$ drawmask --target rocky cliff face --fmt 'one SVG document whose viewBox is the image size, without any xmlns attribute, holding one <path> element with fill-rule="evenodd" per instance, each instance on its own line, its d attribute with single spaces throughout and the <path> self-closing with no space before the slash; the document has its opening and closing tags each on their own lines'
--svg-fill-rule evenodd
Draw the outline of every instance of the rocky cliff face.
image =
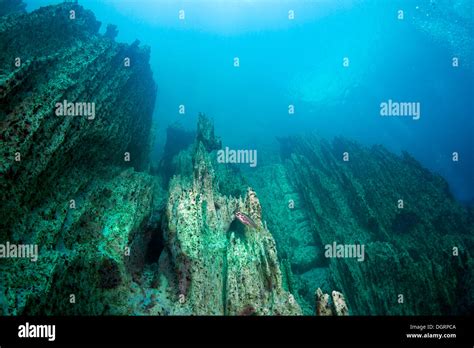
<svg viewBox="0 0 474 348">
<path fill-rule="evenodd" d="M 134 263 L 140 263 L 141 253 L 133 249 L 141 238 L 151 213 L 154 180 L 150 175 L 138 172 L 147 169 L 151 119 L 156 91 L 149 64 L 149 49 L 139 47 L 138 43 L 131 45 L 120 44 L 98 34 L 99 24 L 92 13 L 75 4 L 67 3 L 43 8 L 31 13 L 2 17 L 0 23 L 0 117 L 1 125 L 0 198 L 2 202 L 0 213 L 0 243 L 39 245 L 38 262 L 22 259 L 0 259 L 0 313 L 5 314 L 98 314 L 110 312 L 127 312 L 119 306 L 127 300 L 123 290 L 130 287 Z M 126 255 L 127 248 L 131 248 L 133 258 Z M 66 105 L 61 115 L 58 105 Z M 109 309 L 115 303 L 116 309 Z"/>
<path fill-rule="evenodd" d="M 282 163 L 259 169 L 250 180 L 254 187 L 258 187 L 263 208 L 267 212 L 268 225 L 273 231 L 281 257 L 288 260 L 293 271 L 294 289 L 306 313 L 312 313 L 314 288 L 320 287 L 329 293 L 333 288 L 343 292 L 353 314 L 366 315 L 416 315 L 457 314 L 472 311 L 473 287 L 473 215 L 454 200 L 445 181 L 429 172 L 407 154 L 398 157 L 379 146 L 366 148 L 345 139 L 336 139 L 331 143 L 315 136 L 286 138 L 281 141 Z M 343 257 L 325 258 L 326 247 L 334 243 L 345 245 L 364 245 L 364 259 Z"/>
</svg>

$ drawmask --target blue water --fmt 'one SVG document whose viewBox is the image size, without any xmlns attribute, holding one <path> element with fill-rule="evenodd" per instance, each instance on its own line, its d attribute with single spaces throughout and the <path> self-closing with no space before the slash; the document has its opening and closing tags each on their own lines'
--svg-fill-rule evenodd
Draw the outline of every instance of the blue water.
<svg viewBox="0 0 474 348">
<path fill-rule="evenodd" d="M 78 2 L 92 10 L 103 24 L 102 31 L 108 23 L 116 24 L 120 32 L 116 40 L 130 43 L 137 38 L 144 44 L 151 46 L 151 64 L 158 87 L 157 107 L 154 116 L 158 129 L 158 139 L 155 152 L 157 158 L 163 145 L 166 126 L 177 121 L 194 130 L 198 112 L 203 112 L 214 118 L 217 134 L 221 135 L 225 146 L 263 151 L 275 145 L 275 136 L 315 131 L 326 137 L 341 135 L 369 144 L 381 143 L 394 152 L 406 150 L 428 168 L 444 176 L 458 200 L 474 202 L 473 48 L 473 0 L 435 0 L 297 1 L 235 1 L 213 0 L 205 1 L 91 0 Z M 388 100 L 421 103 L 421 119 L 381 117 L 379 104 Z M 27 0 L 29 10 L 61 1 Z M 452 57 L 459 57 L 460 67 L 452 68 Z M 460 162 L 453 162 L 451 156 L 454 151 L 459 152 Z M 240 68 L 233 67 L 233 57 L 240 57 Z M 288 104 L 295 105 L 295 115 L 288 115 Z M 288 10 L 295 10 L 295 20 L 288 20 Z M 180 103 L 186 106 L 185 116 L 178 113 Z M 343 57 L 349 57 L 349 68 L 342 66 Z M 178 13 L 183 8 L 186 20 L 179 20 Z M 397 19 L 398 10 L 404 10 L 404 20 Z"/>
</svg>

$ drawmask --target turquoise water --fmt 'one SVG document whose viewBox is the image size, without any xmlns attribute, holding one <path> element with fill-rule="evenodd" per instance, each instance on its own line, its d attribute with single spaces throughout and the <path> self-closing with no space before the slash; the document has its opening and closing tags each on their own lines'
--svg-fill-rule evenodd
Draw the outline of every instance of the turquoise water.
<svg viewBox="0 0 474 348">
<path fill-rule="evenodd" d="M 472 202 L 474 198 L 473 84 L 473 2 L 469 0 L 441 1 L 391 1 L 387 0 L 345 1 L 148 1 L 92 0 L 78 2 L 91 10 L 102 23 L 102 33 L 108 23 L 117 24 L 119 32 L 117 41 L 132 42 L 136 39 L 151 47 L 151 64 L 158 87 L 157 105 L 154 116 L 158 129 L 158 137 L 154 157 L 159 158 L 165 139 L 167 125 L 178 122 L 194 130 L 198 112 L 203 112 L 214 118 L 217 134 L 222 136 L 224 147 L 260 150 L 259 163 L 265 163 L 265 149 L 276 146 L 274 137 L 313 131 L 328 137 L 340 135 L 368 144 L 382 144 L 394 152 L 406 150 L 428 168 L 444 176 L 458 199 Z M 388 100 L 420 103 L 420 118 L 416 121 L 411 117 L 381 117 L 379 104 Z M 61 1 L 28 0 L 28 11 Z M 452 162 L 452 152 L 459 152 L 459 162 Z M 288 114 L 288 105 L 294 105 L 295 114 Z M 240 58 L 240 67 L 234 67 L 234 57 Z M 179 10 L 184 10 L 185 20 L 179 20 Z M 453 67 L 453 57 L 459 58 L 459 66 Z M 185 105 L 185 115 L 179 113 L 179 105 Z M 343 67 L 343 58 L 349 58 L 349 66 Z M 290 9 L 294 11 L 294 20 L 288 18 Z M 403 10 L 403 19 L 399 18 L 399 10 Z"/>
</svg>

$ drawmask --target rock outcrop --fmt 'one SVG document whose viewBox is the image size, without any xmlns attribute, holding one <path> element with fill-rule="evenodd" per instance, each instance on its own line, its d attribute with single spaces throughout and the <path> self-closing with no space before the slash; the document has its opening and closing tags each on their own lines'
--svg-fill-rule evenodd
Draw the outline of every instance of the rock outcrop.
<svg viewBox="0 0 474 348">
<path fill-rule="evenodd" d="M 0 17 L 12 14 L 22 14 L 26 12 L 26 4 L 21 0 L 0 0 Z"/>
<path fill-rule="evenodd" d="M 379 146 L 368 148 L 338 137 L 331 143 L 316 136 L 290 138 L 281 140 L 282 163 L 258 169 L 251 179 L 251 184 L 259 189 L 262 206 L 267 214 L 268 227 L 273 231 L 280 255 L 289 261 L 293 274 L 293 288 L 306 314 L 312 313 L 313 293 L 319 286 L 325 293 L 336 289 L 344 294 L 352 315 L 429 315 L 466 313 L 472 308 L 473 290 L 473 215 L 453 199 L 445 180 L 423 168 L 418 162 L 406 153 L 398 156 Z M 365 247 L 363 261 L 353 257 L 326 257 L 326 248 L 334 243 L 345 245 L 361 245 Z M 289 228 L 294 232 L 288 235 Z"/>
<path fill-rule="evenodd" d="M 140 248 L 147 243 L 146 229 L 152 212 L 154 178 L 141 171 L 147 169 L 152 111 L 154 107 L 156 90 L 149 64 L 149 49 L 133 45 L 120 44 L 98 34 L 99 24 L 92 13 L 73 3 L 44 7 L 31 13 L 3 17 L 0 23 L 0 114 L 1 127 L 0 164 L 0 243 L 38 245 L 39 251 L 38 260 L 9 258 L 0 260 L 0 314 L 84 314 L 127 313 L 127 301 L 135 270 L 143 265 L 144 253 Z M 67 104 L 65 113 L 60 114 L 58 104 Z"/>
<path fill-rule="evenodd" d="M 219 188 L 234 180 L 231 175 L 217 175 L 216 148 L 219 141 L 215 138 L 211 123 L 204 115 L 200 115 L 196 144 L 187 153 L 191 160 L 183 163 L 193 168 L 180 168 L 170 182 L 164 229 L 166 246 L 159 262 L 168 266 L 169 297 L 174 297 L 176 303 L 172 310 L 172 314 L 225 315 L 290 315 L 301 314 L 301 310 L 292 295 L 282 287 L 282 278 L 275 243 L 271 234 L 262 221 L 262 211 L 256 193 L 249 187 L 244 198 L 223 195 Z M 246 212 L 257 224 L 259 228 L 251 228 L 240 223 L 233 215 L 236 210 Z"/>
<path fill-rule="evenodd" d="M 349 311 L 344 297 L 340 292 L 334 291 L 332 293 L 332 302 L 330 302 L 330 298 L 328 294 L 323 293 L 319 287 L 315 292 L 316 308 L 316 315 L 321 316 L 334 316 L 332 315 L 341 316 L 345 316 L 349 315 Z"/>
</svg>

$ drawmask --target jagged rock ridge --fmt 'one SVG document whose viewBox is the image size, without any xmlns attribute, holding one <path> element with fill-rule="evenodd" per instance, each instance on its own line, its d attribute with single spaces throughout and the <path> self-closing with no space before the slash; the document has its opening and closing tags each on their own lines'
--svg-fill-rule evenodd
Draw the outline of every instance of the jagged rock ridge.
<svg viewBox="0 0 474 348">
<path fill-rule="evenodd" d="M 249 187 L 244 198 L 227 196 L 220 193 L 218 181 L 232 181 L 231 176 L 217 175 L 216 151 L 219 142 L 214 136 L 213 126 L 204 115 L 200 114 L 196 144 L 188 151 L 192 165 L 192 175 L 180 174 L 190 172 L 183 168 L 177 170 L 177 174 L 170 182 L 164 229 L 166 248 L 160 259 L 160 263 L 169 265 L 170 291 L 177 299 L 181 295 L 182 302 L 177 300 L 172 312 L 176 314 L 261 315 L 287 315 L 302 314 L 293 296 L 282 287 L 282 278 L 275 244 L 272 236 L 263 223 L 260 203 L 255 192 Z M 233 213 L 237 210 L 246 212 L 259 225 L 257 229 L 246 227 L 236 220 Z"/>
<path fill-rule="evenodd" d="M 0 183 L 2 204 L 0 211 L 0 243 L 36 244 L 39 248 L 38 262 L 22 259 L 0 259 L 0 314 L 82 314 L 127 313 L 126 302 L 136 268 L 143 263 L 144 253 L 137 248 L 148 237 L 144 233 L 152 212 L 154 181 L 148 174 L 139 172 L 147 169 L 151 119 L 155 101 L 156 89 L 149 64 L 149 48 L 117 43 L 97 33 L 100 25 L 91 12 L 74 3 L 43 7 L 31 13 L 3 17 L 0 23 L 0 102 L 1 140 Z M 72 103 L 94 103 L 95 117 L 57 115 L 57 104 L 66 101 Z M 131 257 L 125 255 L 126 248 L 131 248 Z M 130 154 L 130 161 L 126 161 L 126 153 Z M 130 66 L 123 64 L 128 57 Z"/>
<path fill-rule="evenodd" d="M 261 168 L 250 178 L 253 186 L 259 188 L 262 205 L 267 214 L 268 226 L 273 230 L 280 255 L 289 261 L 293 273 L 294 291 L 306 313 L 311 313 L 315 288 L 321 287 L 325 293 L 335 289 L 344 294 L 352 314 L 365 315 L 432 315 L 468 313 L 473 307 L 473 215 L 455 201 L 445 180 L 423 168 L 418 162 L 406 153 L 401 156 L 394 155 L 381 146 L 366 148 L 354 142 L 341 138 L 335 139 L 332 143 L 317 136 L 281 138 L 282 162 Z M 325 258 L 324 247 L 335 242 L 342 244 L 361 244 L 365 246 L 365 257 L 363 263 L 353 258 Z M 349 153 L 349 161 L 344 161 L 344 152 Z M 295 203 L 293 209 L 288 206 L 289 199 Z M 399 208 L 399 200 L 403 200 L 403 208 Z"/>
</svg>

